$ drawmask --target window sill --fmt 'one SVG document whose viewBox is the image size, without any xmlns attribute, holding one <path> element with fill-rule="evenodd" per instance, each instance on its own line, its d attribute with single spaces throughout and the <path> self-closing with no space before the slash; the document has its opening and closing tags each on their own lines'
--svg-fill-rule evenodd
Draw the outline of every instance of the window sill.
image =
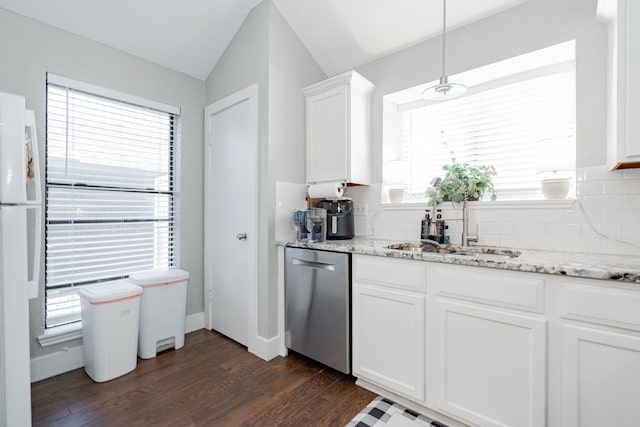
<svg viewBox="0 0 640 427">
<path fill-rule="evenodd" d="M 55 328 L 46 329 L 42 335 L 38 336 L 38 341 L 42 347 L 47 347 L 63 343 L 82 338 L 82 322 L 78 321 L 70 324 L 54 327 Z"/>
<path fill-rule="evenodd" d="M 490 201 L 470 202 L 468 206 L 472 209 L 485 210 L 500 209 L 570 209 L 575 202 L 575 199 L 566 199 L 564 200 L 504 200 Z M 409 202 L 403 203 L 381 203 L 382 210 L 424 210 L 429 208 L 433 205 L 423 202 L 413 203 Z M 438 207 L 445 210 L 456 209 L 457 205 L 451 202 L 446 202 Z"/>
</svg>

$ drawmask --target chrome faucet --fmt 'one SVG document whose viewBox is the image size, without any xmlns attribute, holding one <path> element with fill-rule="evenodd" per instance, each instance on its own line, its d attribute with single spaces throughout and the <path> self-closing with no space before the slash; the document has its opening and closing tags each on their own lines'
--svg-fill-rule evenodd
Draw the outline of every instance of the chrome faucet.
<svg viewBox="0 0 640 427">
<path fill-rule="evenodd" d="M 462 247 L 468 247 L 470 242 L 477 242 L 479 238 L 476 224 L 476 234 L 469 234 L 469 211 L 468 207 L 467 194 L 465 193 L 463 201 L 462 218 L 456 220 L 461 220 L 463 225 L 462 238 Z M 443 179 L 436 188 L 435 186 L 435 193 L 433 197 L 433 214 L 435 218 L 436 206 L 436 200 L 437 194 L 441 186 L 447 182 L 456 182 L 461 185 L 464 185 L 460 179 L 453 177 Z"/>
<path fill-rule="evenodd" d="M 465 199 L 463 200 L 462 221 L 463 225 L 462 238 L 462 247 L 468 247 L 470 242 L 478 242 L 477 224 L 476 227 L 476 234 L 473 235 L 469 234 L 469 218 L 468 203 L 467 198 L 465 193 Z"/>
</svg>

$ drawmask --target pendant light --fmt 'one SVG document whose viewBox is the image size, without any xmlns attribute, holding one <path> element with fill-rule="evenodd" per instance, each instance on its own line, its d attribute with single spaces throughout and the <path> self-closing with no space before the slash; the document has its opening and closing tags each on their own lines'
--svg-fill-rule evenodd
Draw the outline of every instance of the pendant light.
<svg viewBox="0 0 640 427">
<path fill-rule="evenodd" d="M 448 77 L 445 73 L 445 60 L 446 38 L 446 0 L 443 0 L 443 22 L 442 45 L 442 74 L 439 81 L 439 84 L 427 88 L 422 94 L 422 98 L 432 101 L 444 101 L 455 98 L 464 94 L 467 90 L 466 86 L 459 83 L 451 83 L 448 81 Z"/>
</svg>

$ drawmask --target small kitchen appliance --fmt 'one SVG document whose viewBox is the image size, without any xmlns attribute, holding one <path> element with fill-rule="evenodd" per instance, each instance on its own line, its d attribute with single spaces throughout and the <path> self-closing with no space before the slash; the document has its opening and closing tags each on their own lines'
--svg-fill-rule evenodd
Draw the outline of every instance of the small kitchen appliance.
<svg viewBox="0 0 640 427">
<path fill-rule="evenodd" d="M 305 219 L 306 210 L 294 210 L 291 215 L 290 220 L 290 224 L 295 236 L 295 240 L 299 242 L 306 241 L 308 236 Z"/>
<path fill-rule="evenodd" d="M 327 227 L 326 238 L 329 240 L 350 239 L 354 237 L 354 218 L 353 201 L 348 198 L 337 198 L 335 199 L 329 199 L 318 202 L 318 206 L 327 210 Z"/>
<path fill-rule="evenodd" d="M 327 231 L 327 210 L 323 208 L 311 208 L 306 211 L 304 216 L 307 233 L 307 242 L 322 242 L 326 240 Z"/>
</svg>

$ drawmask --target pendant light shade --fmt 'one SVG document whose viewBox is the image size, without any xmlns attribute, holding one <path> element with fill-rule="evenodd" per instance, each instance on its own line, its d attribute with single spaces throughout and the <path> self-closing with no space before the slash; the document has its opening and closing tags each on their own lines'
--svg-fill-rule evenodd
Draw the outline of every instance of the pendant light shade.
<svg viewBox="0 0 640 427">
<path fill-rule="evenodd" d="M 443 0 L 443 22 L 442 45 L 442 74 L 438 84 L 427 88 L 422 94 L 422 98 L 432 101 L 443 101 L 455 98 L 464 94 L 467 89 L 463 84 L 457 83 L 450 83 L 445 72 L 446 34 L 446 0 Z"/>
</svg>

